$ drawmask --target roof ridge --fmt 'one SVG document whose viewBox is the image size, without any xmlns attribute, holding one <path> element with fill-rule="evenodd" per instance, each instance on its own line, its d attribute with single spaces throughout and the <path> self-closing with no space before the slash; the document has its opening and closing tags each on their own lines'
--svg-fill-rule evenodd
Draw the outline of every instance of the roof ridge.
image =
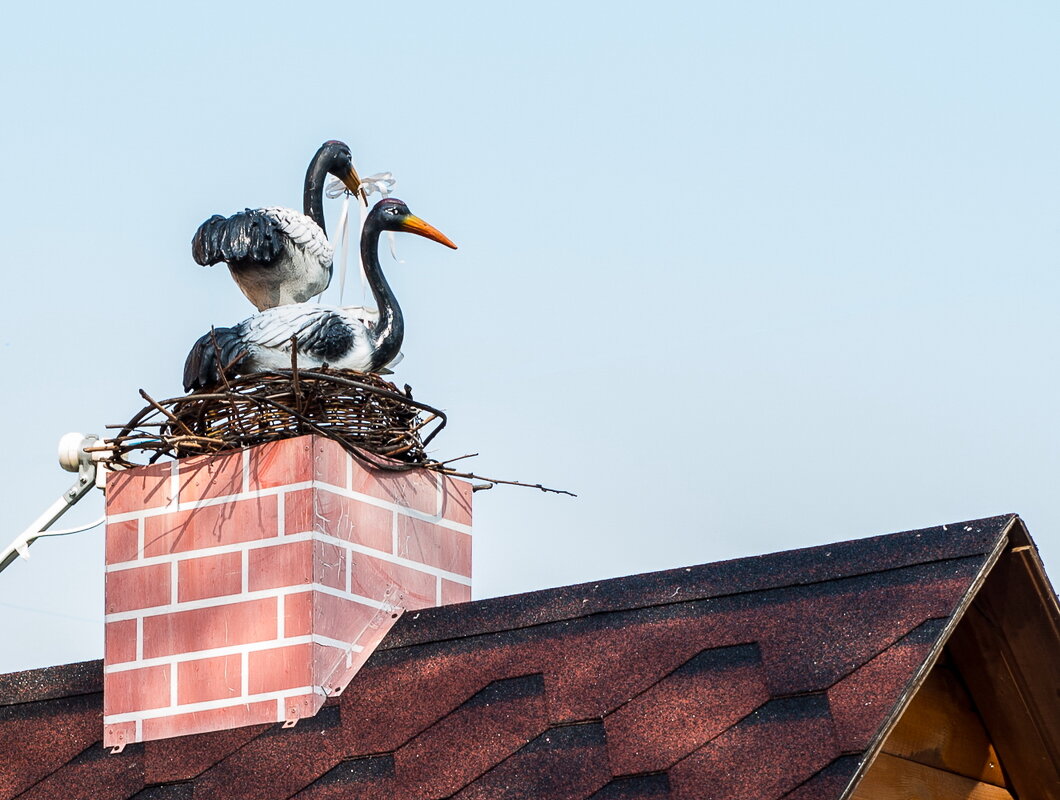
<svg viewBox="0 0 1060 800">
<path fill-rule="evenodd" d="M 403 616 L 377 649 L 394 650 L 413 645 L 444 642 L 477 635 L 524 629 L 558 621 L 589 617 L 600 613 L 658 607 L 695 600 L 718 599 L 768 590 L 816 585 L 840 579 L 890 572 L 907 567 L 985 555 L 992 551 L 1001 537 L 1018 515 L 1008 514 L 846 541 L 600 580 L 426 609 Z M 671 602 L 674 579 L 684 578 L 701 583 L 700 589 Z M 803 577 L 778 581 L 775 568 L 785 561 L 796 561 L 790 572 Z M 882 563 L 876 549 L 887 550 L 891 563 Z M 619 587 L 631 587 L 624 597 L 612 590 Z M 815 577 L 804 576 L 815 567 L 821 573 Z M 858 567 L 858 553 L 866 563 Z M 735 586 L 723 588 L 726 579 Z"/>
<path fill-rule="evenodd" d="M 600 614 L 636 610 L 806 586 L 872 574 L 882 574 L 917 565 L 935 563 L 989 553 L 1018 515 L 1006 514 L 838 542 L 555 587 L 405 613 L 379 646 L 381 652 L 429 643 L 439 643 L 493 633 L 526 629 L 559 621 L 591 617 Z M 102 691 L 102 659 L 0 674 L 0 707 Z M 685 586 L 673 591 L 675 578 L 698 582 L 698 587 L 671 601 Z M 776 567 L 788 560 L 790 580 L 776 574 Z"/>
</svg>

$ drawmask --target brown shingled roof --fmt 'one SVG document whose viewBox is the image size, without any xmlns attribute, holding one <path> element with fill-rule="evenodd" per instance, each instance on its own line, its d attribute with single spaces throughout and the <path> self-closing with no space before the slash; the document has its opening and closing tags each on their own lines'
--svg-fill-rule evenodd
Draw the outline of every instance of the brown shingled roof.
<svg viewBox="0 0 1060 800">
<path fill-rule="evenodd" d="M 0 798 L 198 798 L 331 800 L 354 798 L 496 800 L 523 798 L 622 800 L 709 798 L 824 800 L 849 796 L 989 574 L 1010 545 L 1029 541 L 1018 518 L 1010 516 L 407 613 L 345 691 L 296 727 L 260 726 L 136 744 L 113 756 L 101 747 L 101 662 L 91 662 L 0 676 Z M 1053 728 L 1045 725 L 1042 764 L 1048 760 Z"/>
</svg>

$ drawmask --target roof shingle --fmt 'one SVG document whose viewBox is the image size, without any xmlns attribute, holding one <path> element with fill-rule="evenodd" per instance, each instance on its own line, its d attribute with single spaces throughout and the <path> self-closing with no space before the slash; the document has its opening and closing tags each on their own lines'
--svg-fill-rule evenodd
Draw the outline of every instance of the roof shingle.
<svg viewBox="0 0 1060 800">
<path fill-rule="evenodd" d="M 323 800 L 357 798 L 495 800 L 532 797 L 578 800 L 655 800 L 698 797 L 804 800 L 838 798 L 917 671 L 939 648 L 951 617 L 974 589 L 1016 518 L 1010 516 L 420 611 L 404 616 L 341 697 L 292 729 L 259 726 L 130 746 L 118 756 L 101 752 L 100 662 L 0 676 L 0 760 L 15 766 L 0 773 L 0 798 L 103 797 L 167 800 L 202 798 Z"/>
</svg>

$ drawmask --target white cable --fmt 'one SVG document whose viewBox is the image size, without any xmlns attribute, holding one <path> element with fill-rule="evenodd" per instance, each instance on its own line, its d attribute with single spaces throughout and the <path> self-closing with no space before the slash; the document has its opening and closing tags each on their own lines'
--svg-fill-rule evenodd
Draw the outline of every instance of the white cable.
<svg viewBox="0 0 1060 800">
<path fill-rule="evenodd" d="M 38 538 L 46 536 L 58 536 L 74 534 L 86 531 L 98 526 L 106 521 L 105 515 L 91 523 L 83 526 L 55 531 L 47 530 L 37 534 Z"/>
</svg>

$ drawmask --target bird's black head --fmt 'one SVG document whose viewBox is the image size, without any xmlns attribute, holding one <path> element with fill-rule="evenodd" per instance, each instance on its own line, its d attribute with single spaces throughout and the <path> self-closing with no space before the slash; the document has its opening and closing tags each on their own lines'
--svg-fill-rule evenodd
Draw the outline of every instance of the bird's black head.
<svg viewBox="0 0 1060 800">
<path fill-rule="evenodd" d="M 330 140 L 321 145 L 310 164 L 310 173 L 317 164 L 327 172 L 341 180 L 350 192 L 360 197 L 367 206 L 367 196 L 360 187 L 360 179 L 353 165 L 352 155 L 348 146 L 343 142 L 336 140 Z"/>
<path fill-rule="evenodd" d="M 339 171 L 352 165 L 352 155 L 348 146 L 343 142 L 336 140 L 330 140 L 320 146 L 315 157 L 323 160 L 329 172 L 339 178 Z"/>
<path fill-rule="evenodd" d="M 404 202 L 395 198 L 385 198 L 377 203 L 370 212 L 365 224 L 366 229 L 370 225 L 379 229 L 414 233 L 445 245 L 453 249 L 457 249 L 456 245 L 438 230 L 421 219 L 412 214 Z"/>
</svg>

